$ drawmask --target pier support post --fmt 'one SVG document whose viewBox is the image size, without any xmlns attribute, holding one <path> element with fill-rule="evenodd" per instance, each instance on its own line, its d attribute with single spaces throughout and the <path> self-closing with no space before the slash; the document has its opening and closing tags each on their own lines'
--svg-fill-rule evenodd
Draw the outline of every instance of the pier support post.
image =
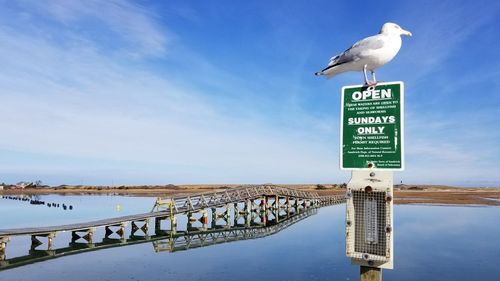
<svg viewBox="0 0 500 281">
<path fill-rule="evenodd" d="M 47 250 L 52 250 L 53 242 L 53 238 L 55 237 L 55 233 L 49 233 L 47 236 Z"/>
<path fill-rule="evenodd" d="M 126 222 L 124 222 L 120 224 L 120 228 L 116 232 L 120 237 L 120 238 L 123 242 L 125 239 L 125 232 Z"/>
<path fill-rule="evenodd" d="M 95 229 L 93 228 L 89 228 L 86 233 L 82 238 L 86 240 L 87 242 L 87 244 L 92 245 L 93 243 L 93 235 L 95 231 Z"/>
</svg>

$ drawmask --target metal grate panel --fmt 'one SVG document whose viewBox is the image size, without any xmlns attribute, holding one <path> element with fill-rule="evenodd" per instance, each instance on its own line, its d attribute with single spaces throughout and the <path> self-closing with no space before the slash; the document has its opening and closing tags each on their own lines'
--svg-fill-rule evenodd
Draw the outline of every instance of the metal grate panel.
<svg viewBox="0 0 500 281">
<path fill-rule="evenodd" d="M 390 200 L 387 200 L 388 193 L 385 191 L 376 191 L 350 190 L 348 194 L 348 209 L 347 227 L 351 230 L 347 232 L 347 243 L 348 254 L 351 258 L 382 262 L 389 261 L 390 257 L 390 248 L 389 250 L 392 229 L 391 224 L 391 215 Z"/>
<path fill-rule="evenodd" d="M 375 191 L 371 192 L 359 191 L 353 191 L 354 216 L 355 216 L 354 224 L 355 230 L 355 252 L 366 253 L 381 256 L 386 256 L 386 241 L 385 237 L 386 217 L 386 206 L 385 202 L 386 192 L 381 192 Z"/>
</svg>

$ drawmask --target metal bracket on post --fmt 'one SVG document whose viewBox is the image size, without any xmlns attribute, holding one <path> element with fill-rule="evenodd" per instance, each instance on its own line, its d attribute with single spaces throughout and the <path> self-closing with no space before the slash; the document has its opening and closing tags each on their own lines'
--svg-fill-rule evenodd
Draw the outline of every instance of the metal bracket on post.
<svg viewBox="0 0 500 281">
<path fill-rule="evenodd" d="M 352 177 L 347 186 L 346 223 L 346 255 L 350 257 L 353 264 L 357 264 L 366 267 L 373 267 L 389 269 L 393 269 L 393 172 L 380 170 L 371 169 L 369 170 L 356 170 L 352 171 Z"/>
</svg>

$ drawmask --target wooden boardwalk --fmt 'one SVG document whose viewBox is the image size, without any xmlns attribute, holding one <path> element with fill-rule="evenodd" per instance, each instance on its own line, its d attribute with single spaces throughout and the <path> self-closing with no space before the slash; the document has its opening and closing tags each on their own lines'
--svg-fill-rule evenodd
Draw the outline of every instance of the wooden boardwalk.
<svg viewBox="0 0 500 281">
<path fill-rule="evenodd" d="M 162 220 L 170 220 L 170 232 L 175 234 L 177 227 L 177 215 L 183 214 L 187 215 L 188 224 L 194 221 L 199 221 L 206 226 L 210 219 L 214 226 L 220 217 L 226 220 L 230 217 L 236 219 L 245 215 L 245 221 L 250 225 L 254 224 L 257 217 L 260 224 L 266 225 L 269 215 L 273 213 L 278 223 L 284 212 L 288 217 L 292 211 L 298 213 L 303 212 L 311 208 L 318 208 L 322 206 L 342 203 L 346 201 L 344 195 L 326 196 L 321 196 L 314 192 L 307 192 L 271 185 L 257 185 L 253 186 L 244 186 L 224 191 L 210 192 L 191 195 L 180 195 L 157 199 L 156 203 L 151 212 L 81 223 L 42 227 L 7 229 L 0 229 L 0 262 L 6 259 L 5 252 L 6 246 L 12 236 L 31 235 L 31 249 L 33 250 L 43 243 L 38 239 L 42 237 L 47 239 L 47 249 L 52 250 L 52 242 L 58 232 L 71 232 L 71 243 L 82 239 L 93 245 L 93 236 L 98 228 L 105 228 L 105 240 L 112 235 L 118 235 L 122 240 L 125 236 L 125 228 L 130 224 L 130 235 L 135 236 L 137 232 L 141 232 L 148 236 L 150 219 L 154 219 L 156 231 L 160 229 Z M 195 218 L 194 214 L 198 214 L 199 218 Z"/>
<path fill-rule="evenodd" d="M 283 187 L 267 185 L 259 185 L 257 186 L 244 186 L 226 191 L 202 193 L 198 194 L 185 196 L 181 195 L 164 198 L 160 198 L 157 202 L 160 210 L 163 204 L 164 210 L 106 219 L 80 223 L 53 226 L 9 229 L 0 229 L 0 237 L 22 235 L 42 235 L 55 232 L 87 230 L 93 228 L 108 226 L 117 226 L 127 222 L 139 221 L 143 221 L 147 219 L 162 217 L 189 212 L 194 212 L 208 208 L 221 207 L 227 204 L 250 200 L 260 199 L 266 196 L 272 196 L 287 197 L 288 200 L 292 199 L 301 204 L 310 202 L 319 206 L 324 205 L 336 204 L 345 202 L 345 195 L 320 196 L 314 192 L 306 192 Z M 166 206 L 172 203 L 173 213 Z"/>
</svg>

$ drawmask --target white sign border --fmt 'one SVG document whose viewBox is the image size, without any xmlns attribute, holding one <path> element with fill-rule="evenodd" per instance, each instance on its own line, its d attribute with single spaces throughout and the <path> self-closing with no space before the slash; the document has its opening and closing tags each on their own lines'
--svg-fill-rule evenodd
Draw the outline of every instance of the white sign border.
<svg viewBox="0 0 500 281">
<path fill-rule="evenodd" d="M 344 168 L 343 165 L 343 143 L 344 105 L 344 93 L 346 89 L 365 87 L 368 87 L 365 85 L 353 85 L 343 86 L 341 89 L 341 93 L 340 95 L 341 99 L 340 122 L 340 142 L 339 140 L 340 147 L 339 154 L 340 170 L 370 170 L 377 169 L 387 171 L 401 171 L 405 170 L 405 132 L 404 125 L 405 121 L 404 116 L 404 96 L 404 81 L 395 81 L 389 82 L 377 83 L 376 87 L 377 86 L 400 84 L 400 102 L 401 138 L 401 168 Z"/>
</svg>

